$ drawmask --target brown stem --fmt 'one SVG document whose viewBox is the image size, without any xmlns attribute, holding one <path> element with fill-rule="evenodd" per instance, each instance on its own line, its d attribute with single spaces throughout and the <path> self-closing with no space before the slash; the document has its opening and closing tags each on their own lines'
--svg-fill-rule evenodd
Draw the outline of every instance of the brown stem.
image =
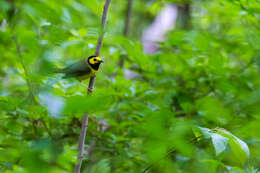
<svg viewBox="0 0 260 173">
<path fill-rule="evenodd" d="M 98 40 L 95 53 L 96 56 L 99 56 L 101 47 L 103 40 L 106 23 L 107 17 L 108 8 L 111 0 L 106 0 L 103 10 L 102 21 L 102 32 Z"/>
<path fill-rule="evenodd" d="M 81 166 L 84 156 L 85 151 L 84 150 L 85 138 L 88 125 L 88 113 L 87 113 L 83 116 L 82 121 L 82 125 L 79 140 L 78 144 L 79 150 L 78 158 L 78 162 L 75 167 L 74 173 L 80 173 Z M 103 41 L 105 28 L 107 17 L 108 8 L 111 0 L 106 0 L 103 11 L 102 20 L 102 32 L 98 40 L 95 53 L 96 56 L 99 56 L 102 44 Z M 87 93 L 90 94 L 93 92 L 95 80 L 96 76 L 92 76 L 94 77 L 91 77 L 89 83 Z"/>
<path fill-rule="evenodd" d="M 88 114 L 87 114 L 83 116 L 81 130 L 79 139 L 78 148 L 79 151 L 78 156 L 78 162 L 75 167 L 74 173 L 80 173 L 81 165 L 84 158 L 84 148 L 85 138 L 87 130 L 88 124 Z"/>
<path fill-rule="evenodd" d="M 47 125 L 43 118 L 41 118 L 40 121 L 47 132 L 50 138 L 51 137 L 52 138 L 53 137 L 52 134 Z"/>
<path fill-rule="evenodd" d="M 39 135 L 38 134 L 37 123 L 38 125 L 38 120 L 32 120 L 32 125 L 34 133 L 34 135 L 37 139 Z"/>
<path fill-rule="evenodd" d="M 94 89 L 94 85 L 96 77 L 96 75 L 92 77 L 91 77 L 89 81 L 89 85 L 87 90 L 87 94 L 91 94 L 92 93 Z"/>
<path fill-rule="evenodd" d="M 104 36 L 105 26 L 106 26 L 107 14 L 109 5 L 111 0 L 106 0 L 103 10 L 102 21 L 102 32 L 98 40 L 95 52 L 96 57 L 97 56 L 99 56 L 103 40 Z M 89 94 L 93 92 L 94 88 L 94 86 L 96 75 L 94 75 L 94 76 L 90 78 L 89 84 L 87 92 Z"/>
<path fill-rule="evenodd" d="M 180 19 L 180 28 L 186 30 L 192 29 L 191 28 L 191 12 L 192 14 L 191 4 L 189 3 L 184 3 L 184 4 L 178 7 L 178 16 Z"/>
<path fill-rule="evenodd" d="M 130 20 L 132 12 L 132 10 L 133 0 L 128 0 L 126 14 L 124 29 L 124 35 L 127 36 L 128 36 L 130 27 Z"/>
<path fill-rule="evenodd" d="M 125 21 L 123 33 L 125 37 L 128 37 L 130 28 L 130 21 L 132 13 L 133 0 L 128 0 L 126 12 Z M 125 56 L 121 56 L 119 60 L 119 63 L 118 63 L 121 69 L 124 65 L 124 62 L 126 58 Z"/>
</svg>

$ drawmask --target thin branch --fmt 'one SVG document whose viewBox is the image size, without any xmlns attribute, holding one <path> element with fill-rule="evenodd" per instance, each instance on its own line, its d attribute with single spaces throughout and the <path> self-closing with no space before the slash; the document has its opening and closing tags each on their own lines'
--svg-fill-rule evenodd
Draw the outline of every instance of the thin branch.
<svg viewBox="0 0 260 173">
<path fill-rule="evenodd" d="M 85 138 L 87 130 L 88 124 L 88 114 L 84 115 L 86 116 L 83 116 L 81 129 L 79 141 L 78 148 L 79 151 L 78 156 L 78 162 L 76 166 L 75 167 L 74 173 L 80 173 L 81 165 L 84 158 L 84 151 L 85 153 L 84 148 Z"/>
<path fill-rule="evenodd" d="M 188 3 L 185 3 L 178 7 L 178 17 L 179 17 L 181 22 L 180 24 L 180 28 L 186 30 L 192 29 L 191 28 L 191 11 L 192 13 L 191 9 L 192 11 L 191 6 L 191 2 L 186 2 Z"/>
<path fill-rule="evenodd" d="M 128 0 L 126 12 L 125 19 L 125 21 L 123 33 L 125 37 L 128 37 L 130 28 L 130 21 L 132 13 L 133 0 Z M 126 58 L 126 56 L 122 56 L 121 58 L 120 56 L 119 65 L 122 68 L 124 66 L 124 62 Z"/>
<path fill-rule="evenodd" d="M 39 120 L 43 126 L 44 128 L 47 132 L 50 138 L 51 137 L 52 138 L 53 137 L 51 132 L 43 118 L 39 119 Z"/>
<path fill-rule="evenodd" d="M 38 134 L 37 123 L 38 125 L 38 120 L 36 120 L 32 119 L 32 125 L 34 133 L 34 135 L 37 139 L 39 135 Z"/>
<path fill-rule="evenodd" d="M 151 169 L 154 165 L 165 158 L 166 158 L 171 154 L 177 151 L 175 150 L 177 149 L 171 149 L 170 151 L 166 153 L 166 155 L 162 158 L 152 163 L 143 170 L 142 173 L 144 173 Z"/>
<path fill-rule="evenodd" d="M 103 11 L 102 20 L 102 32 L 98 40 L 95 53 L 96 56 L 99 56 L 101 47 L 103 40 L 106 23 L 107 17 L 108 8 L 111 0 L 106 0 Z"/>
<path fill-rule="evenodd" d="M 0 125 L 0 130 L 1 130 L 7 134 L 14 136 L 20 136 L 18 134 L 11 132 L 9 132 L 9 129 L 4 126 Z"/>
<path fill-rule="evenodd" d="M 35 104 L 37 104 L 37 100 L 36 102 L 33 92 L 33 88 L 31 82 L 29 78 L 29 74 L 24 62 L 24 60 L 22 56 L 22 52 L 19 43 L 18 45 L 17 36 L 16 38 L 13 34 L 13 37 L 12 37 L 15 42 L 16 47 L 18 56 L 21 64 L 23 68 L 25 76 L 26 83 L 28 87 L 29 91 L 29 94 Z"/>
<path fill-rule="evenodd" d="M 106 0 L 103 11 L 102 20 L 102 31 L 100 36 L 98 40 L 95 52 L 96 57 L 97 56 L 99 56 L 103 40 L 105 32 L 105 29 L 107 17 L 108 8 L 111 0 Z M 87 93 L 92 93 L 94 89 L 94 85 L 96 76 L 95 74 L 94 76 L 90 78 L 89 84 L 88 88 Z"/>
<path fill-rule="evenodd" d="M 0 144 L 0 148 L 11 148 L 14 147 L 10 145 L 6 145 Z"/>
<path fill-rule="evenodd" d="M 90 78 L 89 83 L 87 90 L 87 94 L 88 94 L 92 93 L 94 89 L 94 85 L 96 77 L 96 75 L 94 75 L 94 76 Z"/>
<path fill-rule="evenodd" d="M 0 121 L 11 119 L 15 119 L 17 117 L 9 117 L 5 118 L 0 118 Z"/>
<path fill-rule="evenodd" d="M 127 36 L 128 36 L 130 28 L 130 21 L 132 13 L 133 0 L 128 0 L 126 14 L 124 29 L 124 35 Z"/>
<path fill-rule="evenodd" d="M 83 116 L 82 121 L 82 125 L 79 139 L 78 146 L 79 147 L 78 162 L 75 167 L 74 173 L 80 173 L 81 165 L 84 158 L 84 153 L 85 153 L 84 149 L 86 132 L 87 132 L 88 122 L 88 113 L 87 113 Z M 107 18 L 108 8 L 111 0 L 106 0 L 103 11 L 102 18 L 102 32 L 98 40 L 95 52 L 96 57 L 97 56 L 99 56 L 103 40 L 105 31 L 105 27 Z M 92 76 L 94 77 L 91 77 L 89 83 L 87 93 L 90 94 L 93 92 L 95 80 L 96 76 Z"/>
</svg>

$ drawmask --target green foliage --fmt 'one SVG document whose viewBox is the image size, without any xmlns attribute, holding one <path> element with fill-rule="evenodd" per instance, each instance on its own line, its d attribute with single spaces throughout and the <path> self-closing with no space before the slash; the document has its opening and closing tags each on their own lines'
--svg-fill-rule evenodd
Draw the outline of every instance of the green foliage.
<svg viewBox="0 0 260 173">
<path fill-rule="evenodd" d="M 203 134 L 204 134 L 208 137 L 210 136 L 211 139 L 216 152 L 216 155 L 218 155 L 222 153 L 229 148 L 231 149 L 233 153 L 236 158 L 240 163 L 243 166 L 245 163 L 249 158 L 250 154 L 249 149 L 246 143 L 235 136 L 226 130 L 222 129 L 216 129 L 212 130 L 205 128 L 201 128 Z"/>
<path fill-rule="evenodd" d="M 104 159 L 100 161 L 92 167 L 90 172 L 93 173 L 110 173 L 110 170 L 109 163 L 107 159 Z"/>
<path fill-rule="evenodd" d="M 77 161 L 77 143 L 81 126 L 80 120 L 85 113 L 90 113 L 86 139 L 86 154 L 82 166 L 82 172 L 91 173 L 134 173 L 141 172 L 152 163 L 149 172 L 171 173 L 178 172 L 257 173 L 260 168 L 260 150 L 259 146 L 260 136 L 260 106 L 260 77 L 260 41 L 259 20 L 260 6 L 257 0 L 246 1 L 242 0 L 178 1 L 167 0 L 163 1 L 134 1 L 129 38 L 123 36 L 123 32 L 127 1 L 113 0 L 109 10 L 108 21 L 100 56 L 105 60 L 96 78 L 94 94 L 86 95 L 88 81 L 79 82 L 73 79 L 64 79 L 60 76 L 52 73 L 53 68 L 62 67 L 94 54 L 96 42 L 101 31 L 101 17 L 104 0 L 69 0 L 65 1 L 51 0 L 34 1 L 0 0 L 0 50 L 1 54 L 0 69 L 0 172 L 13 173 L 40 172 L 61 173 L 72 172 Z M 141 33 L 165 5 L 170 2 L 181 5 L 191 3 L 191 28 L 184 30 L 178 27 L 167 33 L 165 42 L 159 43 L 159 51 L 152 55 L 145 54 L 140 40 Z M 135 73 L 135 78 L 128 78 L 125 68 Z M 121 57 L 126 57 L 123 69 L 118 63 Z"/>
</svg>

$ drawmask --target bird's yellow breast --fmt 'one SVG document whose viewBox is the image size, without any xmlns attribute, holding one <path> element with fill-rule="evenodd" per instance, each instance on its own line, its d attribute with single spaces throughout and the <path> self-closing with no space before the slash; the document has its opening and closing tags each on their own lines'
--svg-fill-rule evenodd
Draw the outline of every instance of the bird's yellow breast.
<svg viewBox="0 0 260 173">
<path fill-rule="evenodd" d="M 96 70 L 92 70 L 91 68 L 91 72 L 87 74 L 77 77 L 77 78 L 79 81 L 87 79 L 95 75 L 97 71 Z"/>
</svg>

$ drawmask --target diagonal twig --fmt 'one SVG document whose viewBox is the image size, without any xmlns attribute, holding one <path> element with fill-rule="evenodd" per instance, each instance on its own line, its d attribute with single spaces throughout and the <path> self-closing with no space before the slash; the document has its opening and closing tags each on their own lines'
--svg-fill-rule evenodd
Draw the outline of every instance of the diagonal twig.
<svg viewBox="0 0 260 173">
<path fill-rule="evenodd" d="M 22 52 L 19 43 L 18 45 L 17 37 L 13 35 L 12 37 L 15 43 L 17 52 L 19 59 L 24 71 L 26 83 L 28 87 L 29 91 L 29 95 L 32 99 L 35 104 L 37 104 L 37 101 L 36 101 L 34 96 L 33 89 L 31 82 L 29 78 L 29 73 L 25 65 L 24 60 L 22 56 Z"/>
<path fill-rule="evenodd" d="M 176 152 L 177 150 L 175 148 L 171 148 L 163 157 L 157 160 L 146 167 L 142 172 L 142 173 L 146 173 L 148 171 L 155 165 L 162 160 L 166 158 L 171 155 L 171 154 Z M 191 143 L 194 143 L 202 137 L 202 135 L 201 135 L 199 136 L 198 136 L 190 140 Z"/>
</svg>

